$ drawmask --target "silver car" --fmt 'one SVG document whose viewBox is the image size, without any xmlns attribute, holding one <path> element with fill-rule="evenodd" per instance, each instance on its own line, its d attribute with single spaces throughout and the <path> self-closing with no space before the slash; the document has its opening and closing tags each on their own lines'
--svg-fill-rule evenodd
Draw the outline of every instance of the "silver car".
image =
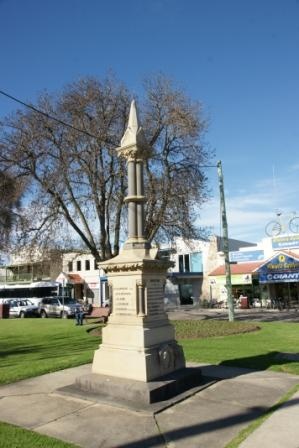
<svg viewBox="0 0 299 448">
<path fill-rule="evenodd" d="M 18 317 L 22 318 L 27 317 L 39 317 L 39 308 L 27 299 L 14 299 L 6 301 L 9 305 L 9 315 L 12 317 Z"/>
<path fill-rule="evenodd" d="M 76 312 L 77 307 L 81 305 L 73 299 L 68 297 L 56 296 L 58 297 L 43 298 L 39 305 L 40 316 L 44 318 L 51 317 L 59 317 L 63 318 L 74 317 Z"/>
</svg>

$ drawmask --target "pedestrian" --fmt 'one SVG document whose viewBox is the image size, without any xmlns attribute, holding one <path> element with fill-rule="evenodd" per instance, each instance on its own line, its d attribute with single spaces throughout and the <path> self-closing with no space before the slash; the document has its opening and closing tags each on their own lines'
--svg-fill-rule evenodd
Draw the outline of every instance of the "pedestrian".
<svg viewBox="0 0 299 448">
<path fill-rule="evenodd" d="M 81 304 L 77 304 L 75 312 L 76 325 L 83 325 L 83 321 L 84 315 L 83 306 L 82 308 Z"/>
</svg>

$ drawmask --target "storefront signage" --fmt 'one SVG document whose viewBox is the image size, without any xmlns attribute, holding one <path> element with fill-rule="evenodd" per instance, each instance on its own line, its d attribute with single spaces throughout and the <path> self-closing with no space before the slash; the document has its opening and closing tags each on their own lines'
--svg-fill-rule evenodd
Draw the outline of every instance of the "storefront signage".
<svg viewBox="0 0 299 448">
<path fill-rule="evenodd" d="M 295 235 L 290 235 L 273 237 L 272 240 L 272 248 L 275 249 L 294 248 L 299 248 L 299 234 L 293 234 Z"/>
<path fill-rule="evenodd" d="M 264 258 L 264 251 L 262 250 L 250 250 L 246 251 L 235 251 L 229 252 L 229 258 L 230 262 L 246 262 L 263 260 Z"/>
<path fill-rule="evenodd" d="M 295 282 L 299 281 L 299 272 L 288 272 L 290 273 L 285 273 L 263 274 L 261 273 L 259 277 L 259 282 L 262 283 L 282 283 L 287 282 L 287 283 L 291 282 Z"/>
<path fill-rule="evenodd" d="M 259 283 L 270 283 L 291 282 L 295 282 L 299 281 L 299 260 L 284 254 L 279 254 L 264 265 L 258 269 L 259 279 Z"/>
<path fill-rule="evenodd" d="M 250 274 L 234 274 L 236 275 L 231 275 L 231 284 L 234 285 L 251 284 L 252 280 L 252 275 Z M 215 276 L 210 278 L 210 285 L 216 284 L 219 285 L 225 285 L 226 283 L 226 277 L 225 275 L 221 275 L 219 276 Z"/>
</svg>

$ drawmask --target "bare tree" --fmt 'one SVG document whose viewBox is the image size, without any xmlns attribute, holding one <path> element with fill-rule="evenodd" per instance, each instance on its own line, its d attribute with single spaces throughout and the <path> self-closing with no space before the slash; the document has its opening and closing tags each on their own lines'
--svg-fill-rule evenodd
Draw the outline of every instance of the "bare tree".
<svg viewBox="0 0 299 448">
<path fill-rule="evenodd" d="M 203 117 L 201 105 L 188 99 L 183 91 L 174 87 L 172 82 L 160 75 L 145 82 L 146 96 L 144 122 L 150 144 L 155 150 L 154 157 L 147 162 L 146 170 L 148 179 L 147 192 L 148 199 L 146 215 L 146 233 L 150 239 L 165 236 L 171 239 L 175 236 L 182 236 L 189 238 L 198 236 L 198 228 L 194 224 L 198 214 L 200 205 L 206 200 L 208 195 L 207 182 L 203 167 L 207 164 L 212 153 L 205 149 L 204 139 L 207 123 Z"/>
<path fill-rule="evenodd" d="M 98 261 L 110 258 L 118 254 L 123 223 L 126 218 L 124 203 L 127 188 L 125 161 L 117 157 L 115 150 L 126 128 L 131 96 L 127 88 L 111 76 L 101 82 L 92 78 L 86 78 L 70 85 L 58 96 L 42 95 L 36 107 L 43 111 L 44 115 L 32 110 L 17 111 L 14 116 L 6 118 L 1 127 L 0 140 L 0 164 L 28 182 L 27 205 L 23 210 L 23 220 L 17 231 L 17 244 L 32 244 L 48 247 L 52 245 L 64 247 L 73 244 L 73 237 L 79 239 Z M 194 224 L 194 205 L 199 206 L 205 199 L 207 191 L 206 179 L 200 166 L 209 159 L 209 154 L 204 148 L 202 140 L 206 126 L 199 106 L 191 101 L 166 78 L 159 76 L 146 82 L 144 99 L 139 104 L 143 125 L 149 141 L 154 149 L 154 157 L 146 163 L 148 205 L 146 209 L 146 231 L 149 239 L 175 235 L 194 236 L 196 231 Z M 57 117 L 60 121 L 52 120 L 50 116 Z"/>
<path fill-rule="evenodd" d="M 15 224 L 19 217 L 18 210 L 20 208 L 21 202 L 20 202 L 23 190 L 23 185 L 18 179 L 14 179 L 9 173 L 4 171 L 0 171 L 0 249 L 4 250 L 9 238 Z"/>
</svg>

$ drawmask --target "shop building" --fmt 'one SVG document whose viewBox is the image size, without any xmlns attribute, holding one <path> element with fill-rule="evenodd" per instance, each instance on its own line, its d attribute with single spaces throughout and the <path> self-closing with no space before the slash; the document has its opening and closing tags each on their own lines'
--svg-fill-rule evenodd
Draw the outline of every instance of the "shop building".
<svg viewBox="0 0 299 448">
<path fill-rule="evenodd" d="M 200 305 L 209 304 L 213 298 L 211 285 L 208 277 L 209 272 L 217 266 L 223 264 L 223 241 L 221 237 L 214 235 L 205 240 L 185 240 L 181 238 L 176 238 L 170 247 L 161 248 L 160 255 L 166 257 L 173 262 L 173 266 L 168 270 L 165 291 L 165 300 L 166 306 L 195 305 Z M 242 247 L 251 247 L 252 243 L 231 239 L 229 239 L 229 247 L 231 251 L 236 251 Z"/>
<path fill-rule="evenodd" d="M 286 308 L 297 308 L 299 305 L 299 254 L 293 253 L 290 251 L 279 251 L 279 252 L 263 263 L 256 271 L 260 287 L 262 304 L 269 303 L 269 299 L 272 306 Z"/>
<path fill-rule="evenodd" d="M 87 251 L 76 251 L 65 253 L 63 257 L 63 268 L 61 274 L 57 277 L 57 281 L 71 287 L 73 291 L 73 295 L 76 300 L 80 300 L 98 306 L 106 306 L 108 302 L 108 292 L 107 279 L 103 270 L 98 268 L 95 258 Z"/>
<path fill-rule="evenodd" d="M 247 297 L 250 305 L 257 305 L 267 307 L 281 307 L 286 308 L 299 306 L 299 235 L 284 235 L 271 238 L 265 238 L 255 246 L 243 248 L 235 252 L 230 252 L 232 293 L 235 302 L 237 302 L 241 295 Z M 213 295 L 219 302 L 226 302 L 227 297 L 226 288 L 225 266 L 222 264 L 209 273 L 209 281 Z"/>
</svg>

